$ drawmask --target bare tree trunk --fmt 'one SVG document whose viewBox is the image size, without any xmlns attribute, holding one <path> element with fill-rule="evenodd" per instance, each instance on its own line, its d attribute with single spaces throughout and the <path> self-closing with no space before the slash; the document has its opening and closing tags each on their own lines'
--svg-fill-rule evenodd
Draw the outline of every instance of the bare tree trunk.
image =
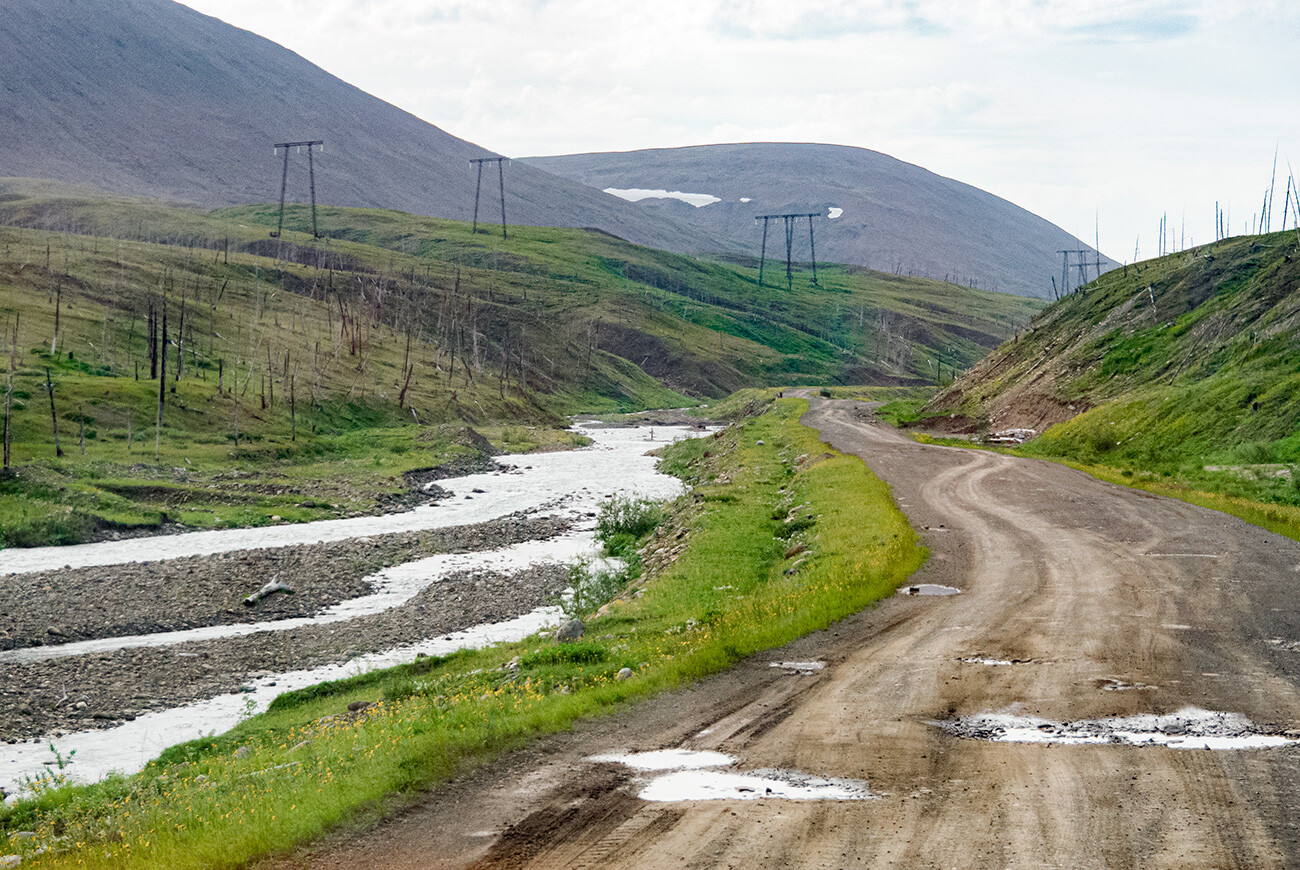
<svg viewBox="0 0 1300 870">
<path fill-rule="evenodd" d="M 61 295 L 62 277 L 61 275 L 56 284 L 56 308 L 53 334 L 51 342 L 50 352 L 51 356 L 55 355 L 60 326 L 61 304 Z"/>
<path fill-rule="evenodd" d="M 185 322 L 186 306 L 186 296 L 182 284 L 182 294 L 179 325 L 177 336 L 176 361 L 176 368 L 174 379 L 178 383 L 181 378 L 183 359 L 183 349 Z M 196 292 L 197 290 L 197 277 L 196 279 Z"/>
<path fill-rule="evenodd" d="M 13 386 L 13 371 L 8 372 L 3 427 L 3 470 L 7 472 L 10 468 L 11 462 L 11 410 Z"/>
<path fill-rule="evenodd" d="M 291 441 L 296 443 L 296 376 L 297 368 L 295 364 L 295 369 L 289 380 L 290 398 L 291 426 Z"/>
<path fill-rule="evenodd" d="M 159 384 L 156 425 L 155 444 L 155 461 L 159 461 L 160 451 L 161 428 L 164 421 L 164 415 L 166 384 L 166 355 L 165 350 L 168 338 L 166 301 L 164 297 L 161 321 L 161 333 L 159 359 Z"/>
<path fill-rule="evenodd" d="M 56 457 L 62 457 L 63 453 L 60 445 L 57 424 L 57 417 L 53 394 L 53 388 L 50 374 L 50 370 L 47 366 L 47 390 L 49 397 L 52 419 L 52 426 L 54 439 L 56 450 Z"/>
</svg>

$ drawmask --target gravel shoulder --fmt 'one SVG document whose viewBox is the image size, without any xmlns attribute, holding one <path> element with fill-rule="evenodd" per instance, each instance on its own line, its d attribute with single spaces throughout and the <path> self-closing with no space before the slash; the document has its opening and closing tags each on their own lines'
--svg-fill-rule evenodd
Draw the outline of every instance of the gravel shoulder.
<svg viewBox="0 0 1300 870">
<path fill-rule="evenodd" d="M 930 562 L 911 581 L 957 587 L 961 594 L 944 597 L 901 596 L 692 688 L 555 736 L 431 793 L 410 811 L 369 831 L 343 833 L 269 867 L 576 867 L 1144 867 L 1300 867 L 1300 748 L 1214 752 L 1108 744 L 1069 746 L 1005 743 L 961 737 L 934 723 L 982 713 L 1008 712 L 1060 721 L 1176 711 L 1189 706 L 1243 714 L 1269 735 L 1300 729 L 1300 655 L 1286 644 L 1300 636 L 1300 545 L 1227 516 L 1103 483 L 1061 466 L 989 453 L 919 445 L 872 421 L 865 404 L 814 400 L 805 421 L 841 450 L 858 454 L 887 482 L 931 551 Z M 778 769 L 868 782 L 875 799 L 858 801 L 707 800 L 657 804 L 636 797 L 642 779 L 625 769 L 583 760 L 599 752 L 677 748 L 729 752 L 740 770 Z M 797 674 L 768 667 L 769 661 L 824 661 L 824 669 Z"/>
</svg>

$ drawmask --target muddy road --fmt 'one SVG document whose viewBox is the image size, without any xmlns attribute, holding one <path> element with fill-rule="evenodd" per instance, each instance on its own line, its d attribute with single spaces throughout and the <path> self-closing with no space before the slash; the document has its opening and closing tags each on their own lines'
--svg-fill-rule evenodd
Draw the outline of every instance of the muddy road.
<svg viewBox="0 0 1300 870">
<path fill-rule="evenodd" d="M 873 422 L 865 405 L 815 400 L 805 421 L 837 448 L 860 455 L 887 482 L 931 550 L 931 560 L 912 582 L 958 587 L 960 595 L 900 597 L 690 689 L 549 739 L 427 795 L 421 804 L 370 831 L 337 835 L 276 867 L 777 867 L 1020 868 L 1057 867 L 1300 868 L 1300 673 L 1300 545 L 1224 515 L 1102 483 L 1060 466 L 982 452 L 918 445 Z M 724 800 L 659 800 L 664 774 L 588 758 L 606 752 L 669 749 L 724 752 L 736 760 L 726 774 L 752 774 Z M 807 776 L 866 786 L 868 799 L 782 800 L 785 786 L 820 787 Z M 1111 724 L 1103 742 L 1051 742 L 1089 719 Z M 1016 726 L 1039 743 L 1001 742 Z M 1256 746 L 1272 742 L 1281 747 L 1211 750 L 1172 746 Z M 822 663 L 823 667 L 769 667 L 781 661 Z"/>
</svg>

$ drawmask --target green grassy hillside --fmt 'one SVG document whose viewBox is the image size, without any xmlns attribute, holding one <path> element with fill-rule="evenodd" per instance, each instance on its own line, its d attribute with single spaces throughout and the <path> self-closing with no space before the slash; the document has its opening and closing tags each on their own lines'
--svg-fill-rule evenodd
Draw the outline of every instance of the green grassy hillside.
<svg viewBox="0 0 1300 870">
<path fill-rule="evenodd" d="M 645 249 L 596 231 L 511 227 L 508 240 L 462 223 L 381 211 L 321 209 L 322 239 L 312 239 L 307 208 L 291 208 L 282 240 L 268 236 L 278 217 L 271 206 L 209 211 L 117 198 L 98 198 L 48 184 L 0 183 L 0 378 L 13 369 L 13 478 L 0 482 L 0 527 L 8 544 L 82 539 L 104 524 L 151 524 L 167 518 L 197 525 L 247 524 L 275 515 L 289 521 L 375 508 L 375 495 L 401 496 L 401 471 L 447 461 L 470 448 L 457 442 L 458 426 L 473 424 L 506 448 L 523 449 L 552 441 L 565 413 L 684 405 L 746 386 L 797 383 L 922 384 L 933 379 L 935 359 L 960 366 L 978 358 L 1038 310 L 1033 301 L 920 280 L 831 267 L 820 269 L 818 288 L 801 272 L 793 289 L 757 285 L 755 269 Z M 160 342 L 164 309 L 167 322 L 163 425 L 157 428 L 159 384 L 149 349 L 151 310 Z M 253 485 L 224 485 L 230 466 L 258 476 Z M 54 419 L 64 456 L 55 456 Z"/>
<path fill-rule="evenodd" d="M 1024 426 L 1044 432 L 1024 449 L 1027 453 L 1150 473 L 1204 489 L 1300 505 L 1299 475 L 1291 475 L 1300 458 L 1300 266 L 1295 231 L 1264 236 L 1237 238 L 1116 270 L 1040 314 L 1024 334 L 1002 346 L 929 404 L 925 412 L 956 428 L 988 432 Z"/>
</svg>

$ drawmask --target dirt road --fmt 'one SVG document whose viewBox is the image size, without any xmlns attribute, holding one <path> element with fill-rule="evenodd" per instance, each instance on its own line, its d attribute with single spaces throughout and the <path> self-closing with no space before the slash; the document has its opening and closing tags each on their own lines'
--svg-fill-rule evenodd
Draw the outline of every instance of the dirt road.
<svg viewBox="0 0 1300 870">
<path fill-rule="evenodd" d="M 863 405 L 815 400 L 806 421 L 838 449 L 858 454 L 885 479 L 932 551 L 930 562 L 913 581 L 959 587 L 961 595 L 900 597 L 694 688 L 545 741 L 435 792 L 403 816 L 364 833 L 339 836 L 280 864 L 297 867 L 769 867 L 1028 868 L 1049 867 L 1300 868 L 1300 747 L 1222 751 L 1114 744 L 1060 745 L 997 742 L 958 736 L 934 723 L 998 711 L 1059 722 L 1196 708 L 1242 714 L 1270 734 L 1300 727 L 1300 545 L 1223 515 L 1102 483 L 1063 467 L 993 454 L 918 445 L 870 421 Z M 857 801 L 753 799 L 651 803 L 637 796 L 646 778 L 621 765 L 586 761 L 595 752 L 676 748 L 728 752 L 739 770 L 775 769 L 866 782 L 875 798 Z M 767 666 L 781 660 L 821 660 L 826 668 L 799 675 Z"/>
</svg>

